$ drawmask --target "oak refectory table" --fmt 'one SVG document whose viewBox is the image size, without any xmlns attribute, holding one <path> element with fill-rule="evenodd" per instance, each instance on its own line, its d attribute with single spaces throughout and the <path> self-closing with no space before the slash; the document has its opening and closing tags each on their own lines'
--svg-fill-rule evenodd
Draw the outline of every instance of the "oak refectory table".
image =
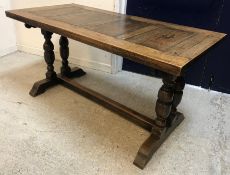
<svg viewBox="0 0 230 175">
<path fill-rule="evenodd" d="M 44 56 L 47 67 L 46 78 L 35 83 L 29 94 L 34 97 L 43 93 L 49 88 L 58 84 L 61 84 L 70 89 L 81 94 L 90 99 L 118 113 L 122 116 L 149 131 L 150 135 L 140 148 L 134 161 L 135 165 L 143 169 L 151 158 L 153 154 L 178 125 L 182 122 L 184 118 L 183 114 L 177 111 L 177 107 L 181 101 L 185 84 L 184 75 L 186 68 L 194 62 L 199 56 L 225 37 L 225 34 L 189 27 L 138 17 L 125 15 L 74 4 L 61 5 L 24 9 L 6 11 L 6 15 L 9 17 L 25 23 L 25 27 L 30 28 L 40 28 L 45 40 L 44 46 Z M 68 38 L 108 51 L 115 54 L 123 56 L 131 60 L 156 69 L 163 72 L 163 85 L 159 91 L 155 109 L 157 117 L 154 120 L 104 96 L 78 83 L 72 79 L 86 74 L 81 68 L 75 68 L 71 69 L 68 64 L 69 49 L 68 44 Z M 54 51 L 54 46 L 51 40 L 53 32 L 60 35 L 60 53 L 62 60 L 61 74 L 56 75 L 53 64 L 55 60 Z"/>
</svg>

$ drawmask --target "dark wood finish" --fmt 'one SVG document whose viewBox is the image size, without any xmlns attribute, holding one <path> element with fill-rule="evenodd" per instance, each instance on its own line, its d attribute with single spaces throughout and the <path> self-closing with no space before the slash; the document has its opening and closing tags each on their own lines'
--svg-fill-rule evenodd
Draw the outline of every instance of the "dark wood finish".
<svg viewBox="0 0 230 175">
<path fill-rule="evenodd" d="M 183 76 L 179 77 L 178 76 L 175 82 L 176 84 L 174 87 L 174 93 L 172 105 L 170 116 L 167 119 L 167 127 L 173 126 L 172 125 L 172 124 L 176 118 L 177 112 L 177 107 L 180 103 L 182 99 L 183 94 L 183 90 L 185 86 L 185 81 Z"/>
<path fill-rule="evenodd" d="M 144 168 L 150 160 L 153 155 L 169 136 L 184 119 L 184 118 L 183 114 L 179 113 L 177 113 L 176 118 L 171 126 L 166 129 L 164 133 L 163 132 L 160 138 L 159 135 L 154 133 L 152 133 L 142 145 L 139 150 L 133 163 L 138 167 L 142 169 L 144 169 Z"/>
<path fill-rule="evenodd" d="M 158 130 L 155 132 L 159 132 L 159 135 L 166 127 L 167 118 L 170 116 L 168 115 L 170 115 L 173 102 L 174 93 L 173 89 L 175 85 L 175 81 L 176 77 L 169 75 L 171 76 L 168 76 L 164 77 L 163 81 L 163 85 L 160 89 L 158 95 L 158 99 L 156 103 L 156 109 L 155 107 L 157 117 L 155 121 L 156 129 Z"/>
<path fill-rule="evenodd" d="M 108 51 L 128 58 L 136 62 L 138 62 L 176 76 L 183 74 L 184 68 L 206 50 L 215 44 L 223 38 L 225 34 L 173 24 L 137 17 L 119 14 L 97 9 L 74 4 L 68 4 L 62 5 L 34 8 L 17 10 L 6 11 L 7 16 L 23 22 L 30 26 L 38 27 L 61 35 Z"/>
<path fill-rule="evenodd" d="M 54 80 L 44 79 L 42 80 L 41 80 L 35 83 L 34 84 L 32 88 L 29 93 L 32 97 L 35 97 L 42 94 L 48 89 L 58 84 L 58 83 L 57 79 Z"/>
<path fill-rule="evenodd" d="M 154 153 L 173 131 L 183 120 L 185 116 L 177 111 L 177 107 L 181 101 L 185 84 L 183 77 L 184 69 L 201 54 L 214 45 L 223 38 L 225 34 L 167 23 L 138 17 L 123 15 L 93 8 L 72 4 L 35 8 L 7 11 L 6 15 L 10 17 L 26 23 L 26 28 L 41 28 L 45 39 L 44 48 L 45 52 L 44 55 L 47 67 L 46 79 L 40 81 L 35 83 L 30 93 L 34 97 L 46 91 L 49 87 L 60 84 L 98 103 L 119 114 L 138 125 L 151 132 L 150 136 L 141 146 L 134 161 L 135 165 L 143 169 L 149 161 Z M 157 103 L 155 108 L 157 116 L 155 120 L 149 118 L 88 88 L 81 85 L 71 78 L 85 76 L 85 72 L 80 68 L 71 69 L 68 63 L 69 52 L 68 41 L 67 37 L 129 58 L 134 61 L 150 66 L 164 72 L 163 85 L 159 90 Z M 55 59 L 53 50 L 54 48 L 51 38 L 53 33 L 61 34 L 60 43 L 60 53 L 62 60 L 61 74 L 56 75 L 53 64 Z"/>
<path fill-rule="evenodd" d="M 41 32 L 43 35 L 45 39 L 44 46 L 43 44 L 44 52 L 44 58 L 47 64 L 47 66 L 46 79 L 36 82 L 33 86 L 30 92 L 30 95 L 34 97 L 39 95 L 45 92 L 46 90 L 47 89 L 57 84 L 58 84 L 56 72 L 55 73 L 53 64 L 55 59 L 54 51 L 54 46 L 51 40 L 52 36 L 52 34 L 54 33 L 43 30 L 41 30 Z M 28 25 L 24 25 L 28 28 L 30 28 L 33 26 Z"/>
<path fill-rule="evenodd" d="M 72 77 L 72 78 L 76 77 L 80 77 L 86 74 L 83 70 L 78 68 L 73 70 L 72 71 L 69 65 L 68 59 L 69 55 L 69 46 L 68 48 L 69 43 L 68 38 L 67 38 L 63 36 L 61 36 L 60 39 L 59 43 L 60 45 L 60 53 L 62 60 L 61 75 L 63 75 L 70 78 Z"/>
<path fill-rule="evenodd" d="M 147 130 L 147 131 L 151 131 L 153 126 L 153 120 L 148 117 L 133 110 L 103 95 L 88 88 L 83 86 L 70 78 L 65 76 L 62 76 L 61 74 L 57 76 L 60 80 L 61 84 L 70 89 L 92 100 L 97 103 L 98 103 L 111 110 L 119 114 L 123 117 L 130 121 Z"/>
<path fill-rule="evenodd" d="M 70 66 L 69 65 L 68 59 L 69 55 L 69 46 L 68 48 L 69 43 L 67 38 L 63 36 L 61 36 L 60 39 L 59 43 L 60 45 L 60 53 L 62 60 L 61 74 L 64 75 L 68 76 L 70 74 L 71 70 Z"/>
<path fill-rule="evenodd" d="M 152 129 L 150 137 L 146 140 L 140 148 L 134 161 L 134 164 L 140 168 L 143 169 L 149 161 L 154 153 L 177 126 L 182 122 L 184 118 L 183 114 L 179 113 L 176 108 L 179 104 L 182 98 L 184 83 L 183 77 L 177 77 L 170 75 L 166 75 L 163 79 L 163 85 L 160 89 L 158 95 L 158 99 L 156 105 L 156 111 L 157 117 L 154 121 L 154 126 Z"/>
<path fill-rule="evenodd" d="M 53 66 L 55 59 L 54 51 L 52 50 L 54 50 L 54 46 L 51 40 L 53 34 L 52 32 L 48 32 L 48 31 L 43 30 L 41 31 L 45 39 L 45 42 L 43 46 L 44 50 L 44 57 L 47 64 L 47 69 L 46 78 L 50 80 L 52 80 L 56 79 L 57 76 L 55 71 L 54 70 L 54 66 Z"/>
</svg>

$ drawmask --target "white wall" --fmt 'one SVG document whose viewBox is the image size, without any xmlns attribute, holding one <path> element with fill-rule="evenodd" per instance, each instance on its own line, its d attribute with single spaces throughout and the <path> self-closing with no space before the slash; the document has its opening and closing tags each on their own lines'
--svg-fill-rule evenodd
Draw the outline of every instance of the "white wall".
<svg viewBox="0 0 230 175">
<path fill-rule="evenodd" d="M 0 0 L 0 57 L 10 53 L 16 51 L 17 47 L 16 46 L 16 40 L 15 29 L 13 21 L 6 17 L 5 14 L 5 10 L 10 9 L 10 1 L 8 0 Z"/>
<path fill-rule="evenodd" d="M 97 49 L 75 41 L 70 40 L 70 62 L 83 66 L 111 73 L 114 73 L 121 70 L 122 59 L 110 53 Z M 12 0 L 12 8 L 14 9 L 39 6 L 59 4 L 75 3 L 88 6 L 99 8 L 112 11 L 120 11 L 123 9 L 118 6 L 122 4 L 118 2 L 124 2 L 127 0 L 58 0 L 54 1 L 42 0 L 37 1 L 33 0 Z M 26 29 L 23 24 L 19 22 L 15 22 L 16 26 L 17 46 L 19 50 L 39 55 L 43 55 L 43 50 L 42 46 L 44 41 L 39 29 Z M 56 59 L 60 59 L 59 52 L 58 54 L 59 46 L 58 41 L 60 36 L 54 35 L 53 40 L 55 47 Z"/>
</svg>

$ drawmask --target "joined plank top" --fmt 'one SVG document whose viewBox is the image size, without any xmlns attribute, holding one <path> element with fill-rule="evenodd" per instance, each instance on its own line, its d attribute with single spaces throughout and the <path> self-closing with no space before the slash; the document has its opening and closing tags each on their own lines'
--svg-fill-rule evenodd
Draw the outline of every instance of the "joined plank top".
<svg viewBox="0 0 230 175">
<path fill-rule="evenodd" d="M 182 74 L 185 67 L 196 58 L 223 38 L 226 34 L 189 27 L 138 17 L 125 15 L 74 4 L 67 4 L 65 5 L 61 5 L 41 7 L 6 11 L 7 16 L 23 22 L 32 26 L 41 28 L 45 30 L 65 36 L 73 39 L 102 49 L 128 58 L 132 60 L 171 74 L 178 76 Z"/>
</svg>

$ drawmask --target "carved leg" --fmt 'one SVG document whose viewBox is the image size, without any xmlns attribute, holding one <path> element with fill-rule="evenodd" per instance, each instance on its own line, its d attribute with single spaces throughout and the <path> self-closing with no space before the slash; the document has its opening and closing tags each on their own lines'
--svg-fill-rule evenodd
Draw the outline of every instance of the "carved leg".
<svg viewBox="0 0 230 175">
<path fill-rule="evenodd" d="M 158 99 L 156 105 L 156 111 L 157 117 L 154 121 L 154 126 L 151 133 L 150 137 L 146 140 L 140 148 L 134 161 L 134 164 L 140 168 L 143 169 L 149 161 L 154 153 L 177 126 L 182 122 L 184 118 L 182 114 L 177 112 L 176 108 L 179 104 L 181 100 L 183 92 L 182 92 L 184 85 L 181 77 L 177 78 L 173 76 L 169 75 L 166 75 L 163 79 L 163 85 L 160 89 L 158 95 Z"/>
<path fill-rule="evenodd" d="M 78 77 L 82 76 L 86 74 L 83 70 L 79 68 L 74 68 L 71 72 L 71 69 L 69 65 L 68 59 L 69 55 L 69 46 L 68 48 L 69 43 L 67 38 L 63 36 L 61 36 L 60 39 L 59 43 L 60 45 L 60 53 L 62 60 L 61 75 L 64 76 L 71 78 L 72 77 Z"/>
<path fill-rule="evenodd" d="M 52 36 L 53 33 L 43 30 L 41 31 L 44 36 L 45 40 L 45 42 L 43 46 L 44 50 L 44 57 L 47 64 L 47 66 L 46 79 L 36 82 L 30 92 L 30 95 L 34 97 L 39 95 L 45 92 L 48 88 L 57 84 L 58 84 L 58 81 L 56 73 L 54 70 L 54 68 L 53 64 L 55 59 L 54 51 L 54 46 L 51 40 Z"/>
<path fill-rule="evenodd" d="M 183 90 L 185 86 L 185 82 L 184 77 L 178 77 L 176 80 L 176 84 L 174 88 L 174 95 L 172 107 L 170 115 L 167 120 L 167 127 L 171 127 L 175 120 L 177 120 L 176 116 L 177 117 L 178 116 L 177 107 L 180 103 L 182 99 L 183 94 Z"/>
</svg>

